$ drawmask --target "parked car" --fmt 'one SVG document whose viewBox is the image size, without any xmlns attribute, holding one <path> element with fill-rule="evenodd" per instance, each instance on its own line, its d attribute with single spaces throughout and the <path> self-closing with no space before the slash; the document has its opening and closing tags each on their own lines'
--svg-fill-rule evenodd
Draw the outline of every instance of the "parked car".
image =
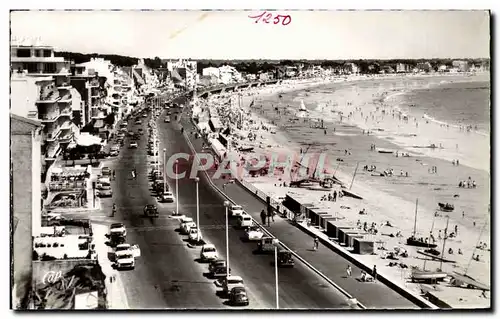
<svg viewBox="0 0 500 319">
<path fill-rule="evenodd" d="M 201 233 L 200 233 L 198 228 L 194 226 L 195 227 L 190 227 L 188 231 L 188 237 L 190 241 L 195 241 L 199 239 L 201 239 Z"/>
<path fill-rule="evenodd" d="M 253 227 L 249 227 L 246 232 L 246 239 L 250 241 L 255 240 L 260 240 L 264 235 L 264 234 L 260 228 L 261 227 L 255 226 L 251 226 Z"/>
<path fill-rule="evenodd" d="M 210 271 L 208 272 L 212 272 L 215 268 L 220 267 L 225 267 L 227 264 L 228 263 L 224 260 L 218 259 L 220 260 L 214 260 L 210 262 L 208 270 Z"/>
<path fill-rule="evenodd" d="M 120 233 L 124 236 L 126 236 L 127 232 L 125 226 L 122 224 L 124 223 L 114 223 L 110 225 L 110 233 Z"/>
<path fill-rule="evenodd" d="M 278 253 L 278 266 L 281 267 L 293 267 L 294 265 L 294 260 L 292 255 L 291 252 L 282 250 L 281 249 Z"/>
<path fill-rule="evenodd" d="M 238 286 L 233 288 L 232 288 L 229 294 L 229 303 L 236 306 L 241 305 L 249 305 L 249 300 L 246 291 L 245 287 L 242 287 Z"/>
<path fill-rule="evenodd" d="M 159 213 L 156 206 L 151 204 L 146 204 L 144 208 L 144 215 L 147 217 L 158 217 L 159 215 Z"/>
<path fill-rule="evenodd" d="M 258 252 L 263 253 L 267 253 L 274 252 L 275 248 L 275 244 L 274 243 L 273 238 L 269 237 L 264 237 L 258 242 L 258 246 L 257 248 Z"/>
<path fill-rule="evenodd" d="M 108 167 L 102 167 L 101 172 L 102 175 L 105 176 L 110 176 L 111 174 L 111 169 Z"/>
<path fill-rule="evenodd" d="M 129 251 L 125 253 L 118 256 L 115 257 L 117 257 L 115 263 L 115 268 L 119 270 L 126 269 L 134 269 L 135 267 L 135 259 L 132 252 L 130 251 Z"/>
<path fill-rule="evenodd" d="M 170 192 L 165 192 L 160 195 L 160 201 L 162 202 L 169 203 L 173 203 L 175 200 L 173 194 Z"/>
<path fill-rule="evenodd" d="M 130 244 L 124 243 L 125 244 L 120 244 L 116 246 L 115 251 L 115 259 L 118 259 L 119 256 L 129 253 L 132 253 L 131 246 Z"/>
<path fill-rule="evenodd" d="M 213 244 L 205 244 L 204 246 L 203 244 L 200 254 L 200 259 L 203 261 L 208 261 L 217 260 L 218 258 L 218 254 L 216 248 Z"/>
<path fill-rule="evenodd" d="M 253 223 L 251 216 L 247 214 L 242 214 L 238 219 L 238 226 L 241 228 L 250 227 L 254 224 Z"/>
<path fill-rule="evenodd" d="M 138 143 L 135 141 L 131 141 L 130 144 L 130 148 L 138 148 Z"/>
<path fill-rule="evenodd" d="M 136 120 L 135 123 L 135 125 L 141 125 L 142 123 L 142 121 L 140 120 Z"/>
<path fill-rule="evenodd" d="M 245 213 L 244 212 L 242 206 L 238 205 L 232 205 L 230 209 L 230 212 L 231 216 L 235 216 L 238 217 Z"/>
<path fill-rule="evenodd" d="M 210 278 L 222 278 L 227 276 L 227 266 L 218 266 L 209 271 L 209 274 Z M 229 269 L 229 276 L 231 273 L 231 269 Z"/>
<path fill-rule="evenodd" d="M 110 185 L 99 185 L 99 189 L 96 192 L 96 196 L 99 197 L 112 197 L 113 191 L 112 193 L 112 189 Z"/>
<path fill-rule="evenodd" d="M 165 123 L 170 123 L 171 121 L 170 116 L 166 116 L 164 120 Z"/>
<path fill-rule="evenodd" d="M 186 225 L 189 223 L 193 223 L 195 226 L 193 219 L 191 217 L 187 217 L 185 216 L 180 219 L 179 227 L 182 233 L 184 233 L 186 229 Z"/>
<path fill-rule="evenodd" d="M 227 295 L 234 287 L 244 287 L 244 282 L 242 278 L 243 277 L 237 276 L 231 275 L 231 276 L 223 278 L 222 283 L 223 292 Z"/>
</svg>

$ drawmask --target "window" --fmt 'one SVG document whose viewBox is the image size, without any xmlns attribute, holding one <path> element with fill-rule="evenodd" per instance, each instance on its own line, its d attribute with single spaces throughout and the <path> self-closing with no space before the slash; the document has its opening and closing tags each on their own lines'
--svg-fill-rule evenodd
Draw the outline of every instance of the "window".
<svg viewBox="0 0 500 319">
<path fill-rule="evenodd" d="M 43 72 L 46 73 L 56 73 L 56 64 L 54 63 L 44 63 L 43 66 Z"/>
<path fill-rule="evenodd" d="M 50 50 L 43 50 L 43 57 L 51 57 L 52 55 L 52 51 Z"/>
<path fill-rule="evenodd" d="M 34 50 L 35 52 L 35 57 L 41 57 L 42 55 L 42 50 L 39 50 L 38 49 Z"/>
<path fill-rule="evenodd" d="M 28 71 L 28 73 L 38 73 L 37 63 L 26 63 L 26 68 Z"/>
<path fill-rule="evenodd" d="M 17 52 L 17 57 L 31 57 L 31 50 L 29 49 L 18 49 Z"/>
</svg>

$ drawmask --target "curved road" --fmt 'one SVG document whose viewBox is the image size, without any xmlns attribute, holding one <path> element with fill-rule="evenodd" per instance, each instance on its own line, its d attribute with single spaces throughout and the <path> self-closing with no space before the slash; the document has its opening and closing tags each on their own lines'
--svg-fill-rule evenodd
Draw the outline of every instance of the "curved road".
<svg viewBox="0 0 500 319">
<path fill-rule="evenodd" d="M 113 199 L 119 208 L 114 220 L 123 222 L 128 228 L 127 243 L 140 245 L 142 255 L 137 261 L 136 269 L 132 271 L 122 271 L 120 275 L 126 290 L 130 307 L 134 309 L 155 308 L 228 308 L 226 300 L 218 296 L 218 288 L 211 279 L 205 277 L 208 266 L 197 262 L 200 248 L 190 248 L 185 240 L 176 230 L 179 222 L 168 215 L 175 209 L 175 204 L 158 204 L 149 189 L 148 172 L 148 158 L 146 154 L 147 137 L 146 132 L 139 142 L 139 149 L 129 149 L 127 138 L 123 150 L 112 166 L 117 172 Z M 233 274 L 243 276 L 250 301 L 250 308 L 275 308 L 275 280 L 273 255 L 257 255 L 253 253 L 257 244 L 242 242 L 243 231 L 234 228 L 235 221 L 230 219 L 230 265 Z M 280 308 L 313 308 L 328 309 L 349 308 L 347 299 L 320 277 L 298 262 L 294 268 L 286 269 L 279 269 L 279 297 Z M 218 247 L 220 257 L 225 257 L 225 213 L 223 205 L 224 198 L 210 186 L 200 173 L 199 191 L 200 197 L 200 225 L 204 239 Z M 177 152 L 191 153 L 177 123 L 166 123 L 160 118 L 158 125 L 159 136 L 161 140 L 160 149 L 167 148 L 167 157 Z M 184 179 L 179 181 L 179 199 L 181 213 L 194 218 L 196 214 L 196 190 L 194 180 Z M 160 217 L 156 219 L 144 218 L 141 213 L 144 205 L 149 203 L 155 204 L 159 207 Z M 138 169 L 138 179 L 132 179 L 129 172 L 134 168 Z M 175 193 L 175 181 L 168 180 L 171 190 Z M 129 130 L 136 131 L 139 127 L 130 122 Z M 142 128 L 146 131 L 147 118 L 143 118 Z M 186 163 L 179 171 L 190 168 Z"/>
</svg>

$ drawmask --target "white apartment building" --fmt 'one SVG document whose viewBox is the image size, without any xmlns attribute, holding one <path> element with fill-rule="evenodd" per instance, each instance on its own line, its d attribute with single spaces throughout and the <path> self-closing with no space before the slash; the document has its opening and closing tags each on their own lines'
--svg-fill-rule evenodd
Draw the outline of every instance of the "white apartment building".
<svg viewBox="0 0 500 319">
<path fill-rule="evenodd" d="M 167 62 L 167 68 L 171 73 L 175 69 L 185 83 L 186 88 L 192 89 L 198 84 L 199 78 L 197 72 L 197 62 L 190 60 L 183 60 L 181 59 L 177 61 L 171 61 Z"/>
<path fill-rule="evenodd" d="M 11 45 L 11 86 L 12 90 L 11 99 L 13 113 L 33 119 L 39 119 L 44 126 L 43 133 L 42 154 L 46 160 L 54 160 L 57 156 L 68 144 L 74 140 L 75 134 L 78 134 L 78 128 L 72 123 L 73 109 L 80 109 L 80 101 L 69 83 L 69 62 L 60 57 L 55 57 L 53 48 L 48 46 L 39 46 Z"/>
<path fill-rule="evenodd" d="M 234 67 L 225 65 L 218 68 L 212 67 L 204 68 L 202 71 L 202 75 L 204 76 L 217 77 L 219 84 L 227 84 L 239 82 L 243 80 L 242 76 Z"/>
</svg>

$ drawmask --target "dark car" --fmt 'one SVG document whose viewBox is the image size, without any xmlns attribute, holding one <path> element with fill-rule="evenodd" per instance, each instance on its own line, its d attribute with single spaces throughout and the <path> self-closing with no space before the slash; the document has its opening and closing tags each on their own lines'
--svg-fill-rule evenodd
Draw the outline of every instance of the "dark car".
<svg viewBox="0 0 500 319">
<path fill-rule="evenodd" d="M 279 251 L 278 256 L 278 266 L 281 267 L 293 267 L 294 265 L 294 261 L 291 252 L 287 251 Z"/>
<path fill-rule="evenodd" d="M 211 272 L 217 267 L 222 266 L 226 266 L 226 261 L 224 260 L 215 260 L 211 262 L 209 266 L 209 272 Z"/>
<path fill-rule="evenodd" d="M 249 305 L 249 300 L 246 291 L 244 287 L 235 287 L 231 289 L 229 296 L 229 303 L 232 305 Z"/>
<path fill-rule="evenodd" d="M 154 205 L 149 204 L 144 207 L 144 215 L 148 217 L 158 217 L 159 215 L 157 208 L 155 205 Z"/>
<path fill-rule="evenodd" d="M 214 267 L 210 273 L 211 278 L 217 278 L 226 277 L 227 275 L 227 266 L 219 266 L 215 268 Z M 231 269 L 229 269 L 229 275 L 231 275 Z"/>
</svg>

